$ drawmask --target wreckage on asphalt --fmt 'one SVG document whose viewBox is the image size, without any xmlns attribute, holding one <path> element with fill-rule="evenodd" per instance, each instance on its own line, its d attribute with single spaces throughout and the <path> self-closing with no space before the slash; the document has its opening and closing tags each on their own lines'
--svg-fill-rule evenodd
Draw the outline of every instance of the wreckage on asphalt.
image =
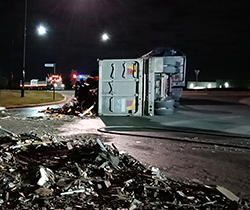
<svg viewBox="0 0 250 210">
<path fill-rule="evenodd" d="M 8 130 L 1 128 L 7 134 L 0 136 L 1 143 L 0 168 L 1 172 L 0 176 L 0 209 L 65 209 L 69 210 L 78 209 L 112 209 L 119 210 L 150 209 L 219 209 L 242 210 L 249 209 L 249 201 L 241 199 L 223 187 L 206 185 L 197 180 L 191 183 L 186 183 L 173 180 L 166 177 L 160 172 L 158 168 L 145 166 L 130 155 L 120 151 L 113 145 L 104 145 L 100 139 L 87 136 L 82 140 L 72 137 L 71 141 L 58 141 L 55 137 L 48 135 L 39 137 L 35 134 L 15 134 Z"/>
</svg>

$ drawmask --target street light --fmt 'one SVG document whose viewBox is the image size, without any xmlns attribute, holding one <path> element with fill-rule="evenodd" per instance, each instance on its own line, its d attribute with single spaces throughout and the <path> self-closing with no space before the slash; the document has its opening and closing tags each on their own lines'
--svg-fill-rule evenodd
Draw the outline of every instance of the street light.
<svg viewBox="0 0 250 210">
<path fill-rule="evenodd" d="M 45 35 L 47 32 L 45 27 L 41 26 L 39 26 L 37 30 L 39 35 Z"/>
<path fill-rule="evenodd" d="M 105 41 L 106 41 L 110 39 L 108 35 L 109 34 L 104 33 L 102 36 L 102 40 Z"/>
<path fill-rule="evenodd" d="M 110 40 L 110 36 L 106 33 L 103 33 L 105 34 L 102 34 L 101 38 L 103 42 L 105 42 L 109 40 Z M 122 58 L 124 58 L 124 53 L 125 55 L 124 50 L 125 52 L 124 48 L 124 44 L 122 44 Z"/>
<path fill-rule="evenodd" d="M 22 84 L 21 93 L 21 97 L 24 97 L 24 88 L 25 72 L 25 67 L 26 51 L 26 42 L 27 26 L 27 0 L 25 0 L 25 13 L 24 28 L 24 40 L 23 55 L 23 62 L 22 77 Z"/>
<path fill-rule="evenodd" d="M 22 78 L 22 82 L 21 93 L 21 97 L 24 97 L 24 82 L 25 78 L 26 62 L 26 45 L 27 29 L 27 0 L 25 0 L 25 12 L 24 17 L 25 15 L 24 24 L 24 38 L 23 55 L 23 61 Z M 42 35 L 46 34 L 46 29 L 42 26 L 41 25 L 38 29 L 39 36 L 40 35 Z"/>
</svg>

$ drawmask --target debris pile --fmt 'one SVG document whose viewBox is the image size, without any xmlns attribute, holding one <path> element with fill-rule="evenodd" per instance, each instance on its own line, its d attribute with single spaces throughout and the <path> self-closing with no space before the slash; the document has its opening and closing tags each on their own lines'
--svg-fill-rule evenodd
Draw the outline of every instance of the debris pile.
<svg viewBox="0 0 250 210">
<path fill-rule="evenodd" d="M 180 209 L 184 210 L 189 209 L 223 209 L 242 210 L 250 208 L 248 201 L 241 200 L 236 196 L 224 188 L 216 186 L 208 186 L 199 182 L 189 183 L 178 182 L 167 178 L 155 167 L 148 167 L 139 162 L 131 156 L 118 150 L 114 145 L 105 145 L 98 139 L 85 137 L 84 141 L 76 138 L 69 141 L 62 142 L 57 140 L 51 136 L 47 135 L 40 137 L 34 134 L 16 134 L 14 135 L 0 136 L 0 171 L 0 209 L 40 209 L 44 210 L 55 209 L 59 210 L 64 209 L 70 210 L 77 209 L 91 209 L 95 210 L 108 209 L 122 210 L 149 209 Z"/>
<path fill-rule="evenodd" d="M 54 118 L 61 118 L 64 114 L 67 115 L 73 115 L 81 117 L 88 116 L 95 116 L 96 114 L 96 110 L 95 112 L 94 108 L 96 104 L 94 101 L 92 105 L 88 108 L 82 109 L 84 108 L 80 106 L 80 104 L 76 98 L 73 98 L 70 102 L 66 103 L 60 108 L 55 109 L 53 108 L 48 107 L 47 109 L 42 111 L 44 113 Z"/>
<path fill-rule="evenodd" d="M 64 104 L 62 108 L 55 109 L 47 108 L 47 110 L 42 111 L 46 114 L 49 114 L 55 118 L 61 118 L 63 114 L 81 116 L 79 117 L 88 116 L 94 116 L 97 114 L 98 110 L 98 77 L 98 73 L 94 71 L 95 72 L 92 72 L 93 76 L 89 76 L 86 80 L 82 81 L 77 81 L 75 85 L 75 95 L 69 102 Z"/>
</svg>

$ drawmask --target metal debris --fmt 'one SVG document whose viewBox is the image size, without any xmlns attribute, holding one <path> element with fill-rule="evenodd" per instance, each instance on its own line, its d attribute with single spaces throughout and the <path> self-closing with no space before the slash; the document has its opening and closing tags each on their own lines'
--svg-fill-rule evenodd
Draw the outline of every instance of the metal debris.
<svg viewBox="0 0 250 210">
<path fill-rule="evenodd" d="M 184 183 L 167 178 L 156 167 L 147 167 L 126 153 L 119 152 L 115 146 L 104 145 L 99 139 L 91 138 L 86 138 L 85 140 L 73 139 L 70 141 L 53 141 L 53 137 L 40 138 L 33 134 L 21 134 L 17 137 L 11 136 L 4 136 L 0 137 L 1 144 L 0 145 L 0 209 L 39 209 L 43 210 L 54 209 L 96 209 L 134 210 L 139 209 L 180 209 L 185 210 L 193 209 L 218 210 L 222 209 L 235 210 L 244 210 L 249 209 L 249 200 L 240 199 L 231 192 L 222 187 L 216 186 L 209 186 L 197 181 L 190 183 Z"/>
<path fill-rule="evenodd" d="M 58 109 L 48 107 L 46 110 L 40 111 L 43 113 L 51 117 L 56 118 L 62 118 L 64 114 L 65 115 L 72 115 L 81 117 L 90 116 L 95 116 L 96 114 L 95 110 L 94 112 L 95 105 L 96 107 L 96 102 L 92 102 L 94 103 L 88 108 L 86 109 L 82 109 L 84 108 L 80 106 L 80 104 L 76 98 L 73 98 L 71 101 L 63 105 L 61 108 L 56 108 Z"/>
<path fill-rule="evenodd" d="M 43 113 L 48 114 L 53 117 L 56 118 L 61 118 L 62 114 L 71 115 L 75 115 L 80 117 L 89 116 L 94 116 L 97 114 L 98 108 L 98 76 L 89 76 L 86 80 L 82 81 L 77 81 L 75 85 L 75 94 L 73 98 L 68 102 L 64 104 L 61 108 L 56 109 L 52 109 L 48 107 L 47 110 L 42 111 Z"/>
<path fill-rule="evenodd" d="M 228 190 L 223 187 L 219 186 L 217 186 L 216 189 L 223 194 L 229 199 L 233 201 L 239 202 L 240 198 L 239 200 L 239 197 L 238 197 Z"/>
</svg>

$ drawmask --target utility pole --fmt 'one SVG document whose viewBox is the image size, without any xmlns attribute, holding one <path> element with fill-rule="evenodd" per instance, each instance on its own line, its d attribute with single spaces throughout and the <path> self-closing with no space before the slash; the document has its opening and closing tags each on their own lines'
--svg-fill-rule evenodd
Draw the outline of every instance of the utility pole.
<svg viewBox="0 0 250 210">
<path fill-rule="evenodd" d="M 25 13 L 24 28 L 24 39 L 23 54 L 23 62 L 22 77 L 22 82 L 21 93 L 21 97 L 24 97 L 24 84 L 25 76 L 25 72 L 26 62 L 25 64 L 26 58 L 26 43 L 27 27 L 27 0 L 25 0 Z"/>
</svg>

